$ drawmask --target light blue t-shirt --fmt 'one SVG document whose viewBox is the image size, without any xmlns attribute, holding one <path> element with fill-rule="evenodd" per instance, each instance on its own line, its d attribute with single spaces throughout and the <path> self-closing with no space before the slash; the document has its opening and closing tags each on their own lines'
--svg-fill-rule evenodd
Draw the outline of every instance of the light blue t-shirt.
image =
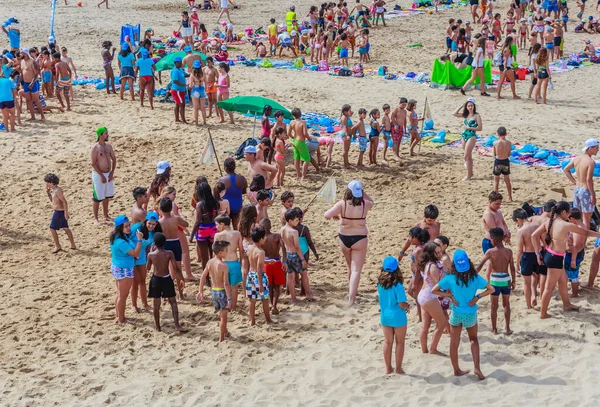
<svg viewBox="0 0 600 407">
<path fill-rule="evenodd" d="M 476 295 L 478 290 L 482 290 L 485 289 L 488 283 L 484 278 L 479 275 L 476 278 L 469 281 L 467 286 L 463 285 L 462 281 L 457 281 L 456 275 L 448 275 L 441 280 L 440 280 L 438 284 L 441 289 L 445 291 L 449 291 L 453 294 L 454 298 L 458 303 L 458 305 L 450 304 L 450 308 L 458 312 L 467 313 L 473 313 L 477 311 L 479 305 L 469 306 L 468 304 Z"/>
<path fill-rule="evenodd" d="M 132 67 L 133 69 L 133 62 L 135 58 L 133 53 L 130 52 L 127 56 L 123 57 L 121 53 L 119 53 L 118 58 L 121 64 L 121 67 Z"/>
<path fill-rule="evenodd" d="M 127 241 L 121 238 L 116 237 L 114 241 L 110 246 L 112 255 L 112 264 L 117 267 L 124 268 L 129 268 L 133 269 L 135 262 L 135 258 L 127 253 L 130 251 L 135 249 L 136 243 L 131 240 Z"/>
<path fill-rule="evenodd" d="M 398 304 L 407 301 L 405 290 L 403 284 L 399 283 L 388 289 L 383 288 L 382 286 L 378 284 L 378 292 L 380 308 L 380 321 L 381 325 L 397 328 L 407 325 L 407 320 L 406 311 L 401 308 Z"/>
<path fill-rule="evenodd" d="M 185 73 L 183 69 L 174 67 L 171 72 L 172 88 L 172 90 L 181 92 L 185 92 L 186 88 L 185 84 L 186 82 Z M 183 86 L 176 84 L 175 81 L 177 81 L 184 84 L 183 85 Z"/>
<path fill-rule="evenodd" d="M 140 252 L 140 257 L 135 260 L 135 265 L 147 265 L 147 255 L 149 251 L 149 247 L 153 244 L 154 230 L 148 232 L 148 239 L 142 239 L 141 242 L 142 244 Z M 131 225 L 131 229 L 130 240 L 135 246 L 138 241 L 136 235 L 137 230 L 139 230 L 144 223 L 140 222 L 135 224 Z"/>
<path fill-rule="evenodd" d="M 11 79 L 7 78 L 0 78 L 0 102 L 7 102 L 14 101 L 14 96 L 12 90 L 17 88 L 16 87 L 14 83 Z"/>
<path fill-rule="evenodd" d="M 9 39 L 11 49 L 20 49 L 20 33 L 15 30 L 8 30 L 7 35 Z"/>
<path fill-rule="evenodd" d="M 13 67 L 9 67 L 8 64 L 3 64 L 2 69 L 3 76 L 8 79 L 14 70 Z"/>
<path fill-rule="evenodd" d="M 152 66 L 154 65 L 154 61 L 150 58 L 144 58 L 136 60 L 136 65 L 139 69 L 139 75 L 142 76 L 151 76 L 153 75 L 152 70 Z"/>
</svg>

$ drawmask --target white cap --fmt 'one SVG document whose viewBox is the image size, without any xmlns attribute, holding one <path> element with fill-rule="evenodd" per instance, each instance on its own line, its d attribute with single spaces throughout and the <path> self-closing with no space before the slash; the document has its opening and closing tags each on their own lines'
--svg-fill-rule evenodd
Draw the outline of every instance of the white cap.
<svg viewBox="0 0 600 407">
<path fill-rule="evenodd" d="M 290 34 L 292 37 L 296 36 L 297 34 L 298 33 L 294 30 L 292 30 Z"/>
<path fill-rule="evenodd" d="M 348 184 L 348 189 L 350 189 L 353 197 L 356 198 L 362 198 L 363 196 L 363 189 L 362 184 L 360 181 L 354 180 Z"/>
<path fill-rule="evenodd" d="M 595 139 L 589 139 L 585 141 L 584 148 L 583 147 L 582 151 L 585 152 L 590 148 L 599 146 L 600 143 Z"/>
<path fill-rule="evenodd" d="M 474 104 L 476 104 L 475 98 L 471 98 L 473 97 L 469 98 L 468 98 L 466 102 L 468 103 L 470 102 Z"/>
<path fill-rule="evenodd" d="M 157 165 L 157 169 L 156 173 L 157 175 L 162 174 L 166 171 L 166 169 L 170 167 L 170 166 L 169 162 L 165 161 L 160 161 Z"/>
</svg>

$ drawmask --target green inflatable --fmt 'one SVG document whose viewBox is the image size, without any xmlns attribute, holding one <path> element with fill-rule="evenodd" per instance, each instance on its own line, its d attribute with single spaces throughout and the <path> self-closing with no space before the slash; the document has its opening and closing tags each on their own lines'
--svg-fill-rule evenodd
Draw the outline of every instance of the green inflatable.
<svg viewBox="0 0 600 407">
<path fill-rule="evenodd" d="M 430 80 L 430 87 L 445 89 L 452 88 L 460 88 L 471 78 L 472 70 L 471 65 L 459 70 L 450 60 L 443 63 L 436 59 L 435 58 Z M 486 84 L 492 84 L 492 69 L 491 60 L 484 60 L 484 76 Z M 472 84 L 474 85 L 479 83 L 479 78 Z"/>
</svg>

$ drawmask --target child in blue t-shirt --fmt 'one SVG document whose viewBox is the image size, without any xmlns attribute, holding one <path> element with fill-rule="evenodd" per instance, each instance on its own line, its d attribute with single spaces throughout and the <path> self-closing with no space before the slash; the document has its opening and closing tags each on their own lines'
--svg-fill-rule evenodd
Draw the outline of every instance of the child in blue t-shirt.
<svg viewBox="0 0 600 407">
<path fill-rule="evenodd" d="M 477 319 L 477 302 L 482 298 L 489 295 L 496 290 L 482 277 L 478 273 L 464 250 L 457 250 L 454 254 L 452 271 L 432 288 L 432 293 L 437 296 L 450 298 L 451 303 L 450 307 L 451 311 L 449 320 L 451 340 L 450 345 L 450 357 L 455 376 L 461 376 L 470 372 L 460 370 L 458 362 L 458 350 L 463 326 L 467 331 L 471 345 L 471 349 L 474 365 L 474 373 L 481 380 L 485 379 L 480 369 L 480 354 L 477 334 L 478 330 Z M 486 289 L 480 295 L 476 291 Z"/>
<path fill-rule="evenodd" d="M 382 266 L 382 271 L 378 279 L 378 292 L 380 308 L 380 322 L 383 327 L 384 335 L 384 359 L 386 366 L 386 374 L 390 374 L 394 372 L 397 374 L 404 374 L 402 367 L 404 352 L 405 339 L 407 328 L 407 316 L 410 306 L 407 301 L 406 293 L 403 284 L 403 279 L 401 271 L 399 269 L 397 259 L 392 256 L 389 256 L 384 259 Z M 396 359 L 396 369 L 392 369 L 391 359 L 394 340 L 396 341 L 395 353 Z"/>
</svg>

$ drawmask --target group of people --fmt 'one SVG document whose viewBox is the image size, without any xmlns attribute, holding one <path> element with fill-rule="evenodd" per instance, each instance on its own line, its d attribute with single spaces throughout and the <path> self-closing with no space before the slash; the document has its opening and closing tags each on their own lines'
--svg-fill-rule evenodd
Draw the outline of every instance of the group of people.
<svg viewBox="0 0 600 407">
<path fill-rule="evenodd" d="M 77 71 L 72 59 L 68 54 L 67 48 L 58 46 L 53 36 L 49 36 L 47 45 L 39 47 L 21 48 L 21 31 L 16 27 L 18 20 L 10 19 L 9 24 L 5 23 L 2 27 L 3 32 L 8 36 L 11 50 L 5 49 L 0 56 L 0 64 L 2 69 L 0 73 L 0 109 L 2 113 L 2 123 L 6 132 L 16 131 L 16 126 L 22 126 L 21 114 L 29 115 L 29 120 L 35 120 L 37 114 L 41 120 L 45 120 L 45 113 L 55 110 L 70 111 L 74 96 L 72 85 L 72 80 L 77 77 Z M 50 106 L 50 102 L 55 96 L 61 106 Z M 23 111 L 23 99 L 26 103 Z"/>
</svg>

